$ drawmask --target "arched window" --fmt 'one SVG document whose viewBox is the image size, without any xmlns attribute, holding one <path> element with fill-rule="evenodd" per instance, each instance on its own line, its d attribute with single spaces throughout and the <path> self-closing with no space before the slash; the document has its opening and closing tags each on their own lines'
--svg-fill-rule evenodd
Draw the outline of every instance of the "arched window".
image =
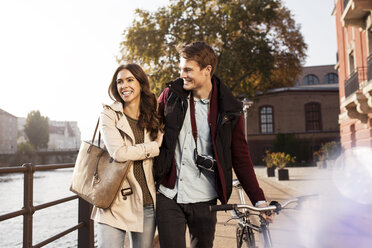
<svg viewBox="0 0 372 248">
<path fill-rule="evenodd" d="M 273 107 L 269 106 L 262 106 L 260 109 L 260 129 L 261 133 L 272 133 L 274 132 L 273 113 Z"/>
<path fill-rule="evenodd" d="M 338 75 L 335 73 L 329 73 L 325 75 L 323 79 L 323 83 L 326 84 L 338 84 Z"/>
<path fill-rule="evenodd" d="M 313 74 L 308 74 L 310 75 L 306 75 L 303 80 L 303 85 L 310 85 L 319 84 L 319 80 L 317 76 Z"/>
<path fill-rule="evenodd" d="M 318 131 L 322 130 L 321 119 L 321 105 L 318 103 L 313 102 L 305 104 L 305 115 L 306 127 L 306 131 Z"/>
</svg>

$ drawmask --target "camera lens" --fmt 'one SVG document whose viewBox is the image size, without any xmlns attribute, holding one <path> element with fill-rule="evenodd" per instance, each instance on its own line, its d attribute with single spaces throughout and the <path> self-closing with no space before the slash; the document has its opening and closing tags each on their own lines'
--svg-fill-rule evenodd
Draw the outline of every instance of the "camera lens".
<svg viewBox="0 0 372 248">
<path fill-rule="evenodd" d="M 203 162 L 203 166 L 207 169 L 212 169 L 213 167 L 213 161 L 210 159 L 205 159 Z"/>
</svg>

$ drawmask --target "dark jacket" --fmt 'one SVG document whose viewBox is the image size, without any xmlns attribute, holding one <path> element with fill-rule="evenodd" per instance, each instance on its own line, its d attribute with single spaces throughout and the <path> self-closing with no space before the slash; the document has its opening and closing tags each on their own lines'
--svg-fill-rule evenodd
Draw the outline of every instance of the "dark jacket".
<svg viewBox="0 0 372 248">
<path fill-rule="evenodd" d="M 217 77 L 213 76 L 212 80 L 213 86 L 210 102 L 210 112 L 208 118 L 212 139 L 214 156 L 217 162 L 217 166 L 215 170 L 215 177 L 218 196 L 221 203 L 227 203 L 232 191 L 232 168 L 248 196 L 253 204 L 260 200 L 265 200 L 263 192 L 258 184 L 249 153 L 248 145 L 245 139 L 244 130 L 244 123 L 242 113 L 242 103 L 237 100 L 232 94 L 229 88 L 220 81 Z M 167 88 L 163 91 L 158 100 L 159 106 L 159 113 L 164 118 L 165 128 L 165 132 L 162 145 L 159 156 L 155 158 L 154 171 L 155 180 L 164 186 L 170 188 L 174 188 L 176 181 L 175 149 L 179 133 L 182 127 L 188 105 L 186 100 L 190 92 L 183 89 L 183 79 L 178 79 L 167 84 Z"/>
</svg>

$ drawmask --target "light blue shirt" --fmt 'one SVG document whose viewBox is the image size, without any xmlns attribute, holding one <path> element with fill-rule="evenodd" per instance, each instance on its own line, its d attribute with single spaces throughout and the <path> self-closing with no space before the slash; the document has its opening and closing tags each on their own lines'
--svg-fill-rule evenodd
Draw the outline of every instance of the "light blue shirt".
<svg viewBox="0 0 372 248">
<path fill-rule="evenodd" d="M 179 134 L 175 152 L 175 156 L 177 171 L 177 179 L 174 189 L 170 189 L 161 185 L 160 186 L 159 191 L 168 198 L 173 199 L 177 195 L 177 203 L 188 203 L 205 202 L 217 198 L 217 194 L 215 186 L 215 178 L 213 173 L 205 172 L 201 173 L 197 166 L 195 164 L 194 156 L 195 142 L 192 133 L 190 114 L 190 102 L 188 97 L 188 106 L 182 128 Z M 198 100 L 194 98 L 196 124 L 198 133 L 197 144 L 198 154 L 213 156 L 213 147 L 208 119 L 209 100 L 207 99 Z"/>
</svg>

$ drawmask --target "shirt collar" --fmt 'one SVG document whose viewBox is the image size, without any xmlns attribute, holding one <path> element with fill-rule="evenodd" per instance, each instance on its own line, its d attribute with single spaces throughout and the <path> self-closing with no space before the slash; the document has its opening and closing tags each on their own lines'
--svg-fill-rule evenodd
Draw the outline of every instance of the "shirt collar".
<svg viewBox="0 0 372 248">
<path fill-rule="evenodd" d="M 210 100 L 208 99 L 196 99 L 194 96 L 194 101 L 195 103 L 198 102 L 205 104 L 209 104 Z M 187 100 L 190 100 L 190 96 L 191 95 L 187 96 Z"/>
</svg>

